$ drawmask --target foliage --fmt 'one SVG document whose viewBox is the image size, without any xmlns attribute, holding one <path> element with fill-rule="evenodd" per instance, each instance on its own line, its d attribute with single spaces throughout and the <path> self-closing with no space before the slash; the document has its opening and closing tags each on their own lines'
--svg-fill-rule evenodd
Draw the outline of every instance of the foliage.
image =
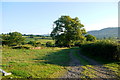
<svg viewBox="0 0 120 80">
<path fill-rule="evenodd" d="M 27 43 L 33 46 L 35 46 L 36 45 L 36 41 L 30 41 Z"/>
<path fill-rule="evenodd" d="M 24 43 L 25 38 L 23 38 L 21 33 L 17 32 L 11 32 L 7 34 L 2 34 L 2 44 L 5 45 L 9 45 L 9 46 L 13 45 L 17 45 L 22 43 L 23 41 Z"/>
<path fill-rule="evenodd" d="M 30 37 L 34 37 L 32 38 L 37 37 L 50 37 L 48 36 L 43 35 L 39 35 L 27 34 L 23 34 L 23 36 L 27 37 L 25 36 Z"/>
<path fill-rule="evenodd" d="M 46 46 L 49 47 L 53 47 L 53 46 L 52 42 L 48 41 L 47 43 L 46 41 Z"/>
<path fill-rule="evenodd" d="M 31 45 L 36 47 L 41 46 L 41 43 L 39 42 L 33 41 L 29 41 L 28 44 L 32 44 Z"/>
<path fill-rule="evenodd" d="M 95 41 L 96 39 L 96 37 L 92 35 L 89 34 L 84 37 L 86 37 L 86 41 Z"/>
<path fill-rule="evenodd" d="M 35 37 L 31 34 L 29 38 L 33 38 Z"/>
<path fill-rule="evenodd" d="M 14 46 L 11 48 L 16 49 L 30 49 L 31 47 L 32 46 L 25 45 L 22 45 L 18 46 Z"/>
<path fill-rule="evenodd" d="M 94 43 L 86 44 L 84 44 L 81 46 L 82 50 L 86 52 L 86 54 L 90 54 L 89 55 L 98 57 L 103 58 L 107 60 L 120 60 L 120 53 L 119 55 L 120 51 L 120 45 L 119 45 L 116 43 L 106 40 L 104 41 L 98 41 Z"/>
<path fill-rule="evenodd" d="M 74 18 L 69 17 L 71 16 L 61 16 L 59 19 L 54 22 L 55 26 L 55 27 L 51 33 L 51 36 L 55 41 L 56 46 L 65 46 L 69 47 L 67 46 L 71 47 L 70 46 L 75 44 L 73 43 L 77 40 L 85 40 L 85 37 L 82 35 L 86 33 L 85 29 L 83 28 L 84 26 L 85 25 L 81 24 L 80 20 L 76 17 Z"/>
<path fill-rule="evenodd" d="M 36 42 L 36 47 L 37 47 L 41 46 L 41 42 Z"/>
</svg>

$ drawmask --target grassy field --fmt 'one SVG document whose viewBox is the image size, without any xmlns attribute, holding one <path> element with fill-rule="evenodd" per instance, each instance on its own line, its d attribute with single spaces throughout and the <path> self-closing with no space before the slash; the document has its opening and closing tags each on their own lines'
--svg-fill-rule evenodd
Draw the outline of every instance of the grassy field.
<svg viewBox="0 0 120 80">
<path fill-rule="evenodd" d="M 65 72 L 66 74 L 66 68 L 69 67 L 70 57 L 69 58 L 70 49 L 68 48 L 62 48 L 54 47 L 48 48 L 46 47 L 42 49 L 37 50 L 31 49 L 12 49 L 8 47 L 4 47 L 2 50 L 2 69 L 6 71 L 6 72 L 10 72 L 13 74 L 9 76 L 3 76 L 3 78 L 10 78 L 8 77 L 17 78 L 26 78 L 30 77 L 31 78 L 58 78 L 60 76 L 64 75 Z M 81 66 L 84 70 L 81 74 L 88 76 L 91 78 L 95 78 L 97 76 L 92 73 L 98 73 L 93 70 L 94 69 L 89 69 L 95 67 L 95 65 L 90 65 L 89 62 L 79 55 L 78 53 L 80 49 L 79 47 L 71 48 L 73 51 L 73 56 L 75 56 L 80 62 L 82 66 Z M 97 59 L 93 56 L 85 55 L 83 51 L 82 54 L 89 57 L 95 60 L 96 61 L 100 62 L 103 66 L 108 68 L 115 72 L 117 76 L 118 75 L 119 77 L 119 70 L 118 70 L 120 66 L 119 65 L 120 62 L 107 62 L 101 59 Z M 84 76 L 81 78 L 85 78 Z M 89 67 L 91 68 L 88 68 Z"/>
<path fill-rule="evenodd" d="M 66 48 L 48 48 L 37 50 L 31 50 L 21 49 L 17 49 L 3 48 L 2 59 L 2 69 L 8 72 L 10 72 L 13 74 L 9 76 L 5 76 L 8 78 L 8 77 L 17 78 L 33 77 L 34 78 L 50 78 L 55 77 L 53 78 L 60 76 L 60 74 L 59 75 L 55 73 L 60 73 L 66 72 L 65 71 L 64 67 L 68 65 L 69 64 L 69 60 L 70 60 L 68 56 L 69 54 L 69 50 Z M 5 78 L 4 76 L 3 78 Z"/>
<path fill-rule="evenodd" d="M 49 38 L 50 37 L 42 39 L 41 37 L 36 37 L 32 38 L 26 37 L 25 41 L 27 42 L 32 41 L 42 42 L 40 43 L 42 44 L 46 44 L 46 42 L 49 42 L 47 41 L 54 43 L 54 40 L 51 39 L 51 37 Z"/>
</svg>

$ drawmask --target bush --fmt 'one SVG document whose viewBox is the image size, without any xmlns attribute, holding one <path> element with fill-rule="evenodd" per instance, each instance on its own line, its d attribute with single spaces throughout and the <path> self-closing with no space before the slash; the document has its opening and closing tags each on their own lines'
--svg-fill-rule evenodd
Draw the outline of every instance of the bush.
<svg viewBox="0 0 120 80">
<path fill-rule="evenodd" d="M 36 47 L 37 47 L 41 46 L 41 42 L 36 42 Z"/>
<path fill-rule="evenodd" d="M 86 52 L 87 55 L 89 52 L 89 55 L 97 57 L 99 57 L 110 60 L 120 60 L 120 45 L 119 45 L 116 43 L 115 43 L 108 41 L 98 41 L 98 42 L 87 44 L 85 44 L 81 46 L 82 50 Z"/>
<path fill-rule="evenodd" d="M 28 46 L 15 46 L 11 48 L 15 49 L 30 49 L 30 47 Z"/>
<path fill-rule="evenodd" d="M 29 45 L 35 46 L 36 42 L 34 41 L 29 41 L 28 44 L 31 44 Z"/>
<path fill-rule="evenodd" d="M 41 46 L 41 43 L 39 42 L 34 41 L 30 41 L 27 43 L 33 46 L 37 47 Z"/>
<path fill-rule="evenodd" d="M 46 46 L 49 47 L 53 47 L 53 46 L 52 42 L 48 41 L 47 43 L 46 41 Z"/>
<path fill-rule="evenodd" d="M 75 42 L 76 43 L 73 45 L 78 46 L 80 47 L 83 43 L 79 42 Z"/>
<path fill-rule="evenodd" d="M 96 37 L 92 35 L 89 34 L 84 37 L 86 37 L 86 41 L 96 41 Z"/>
<path fill-rule="evenodd" d="M 11 34 L 11 32 L 7 34 L 2 34 L 2 44 L 4 45 L 13 46 L 20 45 L 23 41 L 24 43 L 25 38 L 21 36 L 23 35 L 22 34 L 18 32 L 12 32 Z"/>
</svg>

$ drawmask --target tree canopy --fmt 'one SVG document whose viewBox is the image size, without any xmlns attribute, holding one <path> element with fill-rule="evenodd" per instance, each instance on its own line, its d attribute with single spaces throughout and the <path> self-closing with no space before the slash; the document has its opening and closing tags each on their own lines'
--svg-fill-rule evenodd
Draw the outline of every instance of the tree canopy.
<svg viewBox="0 0 120 80">
<path fill-rule="evenodd" d="M 73 45 L 76 40 L 85 40 L 84 34 L 86 34 L 86 30 L 82 27 L 84 27 L 83 23 L 82 25 L 80 21 L 78 18 L 79 17 L 72 18 L 69 16 L 61 16 L 59 19 L 54 22 L 54 26 L 55 24 L 53 31 L 51 33 L 51 37 L 55 40 L 55 44 L 58 46 L 69 46 Z"/>
<path fill-rule="evenodd" d="M 17 45 L 22 43 L 25 39 L 26 38 L 23 38 L 21 33 L 17 32 L 11 32 L 7 34 L 2 34 L 2 44 L 5 45 L 3 44 L 11 46 L 12 45 Z"/>
</svg>

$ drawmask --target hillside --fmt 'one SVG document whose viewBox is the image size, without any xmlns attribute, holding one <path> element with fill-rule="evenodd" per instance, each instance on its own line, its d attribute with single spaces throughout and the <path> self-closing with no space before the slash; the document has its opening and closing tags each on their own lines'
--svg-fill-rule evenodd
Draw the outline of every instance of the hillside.
<svg viewBox="0 0 120 80">
<path fill-rule="evenodd" d="M 103 37 L 107 38 L 112 37 L 117 37 L 118 35 L 118 27 L 114 27 L 110 28 L 106 28 L 99 30 L 88 31 L 88 33 L 97 37 L 98 38 L 105 38 Z"/>
</svg>

